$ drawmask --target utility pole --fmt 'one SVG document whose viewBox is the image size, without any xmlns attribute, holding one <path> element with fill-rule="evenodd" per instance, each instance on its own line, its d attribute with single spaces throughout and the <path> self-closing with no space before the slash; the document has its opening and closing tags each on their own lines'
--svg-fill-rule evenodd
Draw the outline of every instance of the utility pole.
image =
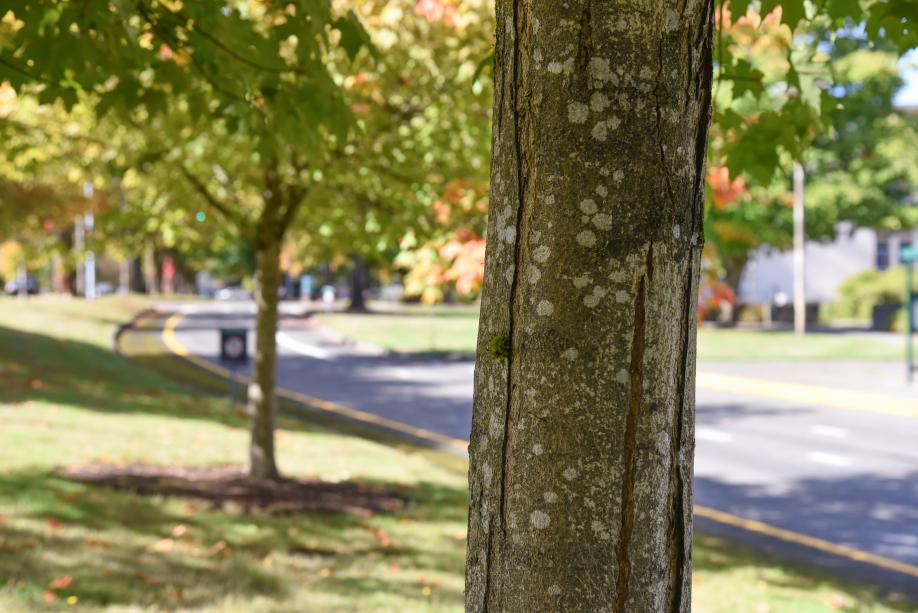
<svg viewBox="0 0 918 613">
<path fill-rule="evenodd" d="M 85 291 L 85 281 L 84 277 L 85 267 L 84 259 L 85 237 L 85 232 L 83 222 L 83 215 L 77 215 L 74 224 L 74 241 L 73 246 L 75 254 L 75 261 L 74 265 L 75 273 L 75 286 L 74 288 L 76 296 L 82 296 Z"/>
<path fill-rule="evenodd" d="M 91 250 L 87 250 L 85 258 L 85 297 L 90 300 L 96 298 L 95 253 Z M 84 225 L 87 233 L 91 233 L 94 226 L 94 216 L 91 210 L 84 215 Z M 92 198 L 94 191 L 94 187 L 92 181 L 87 181 L 83 187 L 83 193 L 84 197 L 88 202 Z"/>
<path fill-rule="evenodd" d="M 805 247 L 806 238 L 805 221 L 805 204 L 804 197 L 805 173 L 802 164 L 795 162 L 793 174 L 793 188 L 794 192 L 793 213 L 794 240 L 793 257 L 794 289 L 794 330 L 797 335 L 804 335 L 806 331 L 806 270 Z"/>
</svg>

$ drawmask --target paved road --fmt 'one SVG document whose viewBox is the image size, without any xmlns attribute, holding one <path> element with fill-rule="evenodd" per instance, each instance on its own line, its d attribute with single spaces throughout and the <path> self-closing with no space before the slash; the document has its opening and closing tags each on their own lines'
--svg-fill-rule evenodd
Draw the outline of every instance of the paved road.
<svg viewBox="0 0 918 613">
<path fill-rule="evenodd" d="M 889 377 L 890 403 L 873 396 L 859 411 L 819 406 L 810 398 L 804 403 L 769 396 L 767 384 L 757 386 L 761 396 L 698 388 L 695 487 L 697 524 L 707 531 L 830 570 L 835 574 L 918 598 L 918 417 L 884 413 L 884 405 L 915 400 L 918 393 L 898 383 L 893 365 L 784 365 L 700 364 L 700 372 L 775 378 L 800 384 L 831 385 L 854 394 L 869 392 L 873 381 Z M 460 359 L 391 357 L 369 348 L 346 344 L 304 318 L 285 318 L 279 333 L 279 382 L 282 387 L 460 439 L 467 439 L 470 431 L 473 362 Z M 188 311 L 175 330 L 177 340 L 196 355 L 217 362 L 217 328 L 221 326 L 251 326 L 251 316 L 239 313 L 239 307 L 225 307 L 226 313 Z M 853 560 L 851 550 L 829 551 L 834 546 L 865 552 L 903 565 L 901 569 Z"/>
</svg>

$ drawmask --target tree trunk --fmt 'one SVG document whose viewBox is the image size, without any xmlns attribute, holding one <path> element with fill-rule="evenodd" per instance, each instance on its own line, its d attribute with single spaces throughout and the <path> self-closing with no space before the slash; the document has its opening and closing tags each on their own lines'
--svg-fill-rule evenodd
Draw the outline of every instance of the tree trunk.
<svg viewBox="0 0 918 613">
<path fill-rule="evenodd" d="M 724 280 L 737 297 L 738 296 L 743 273 L 748 262 L 749 252 L 736 255 L 731 257 L 723 258 L 723 264 L 725 272 L 725 276 Z"/>
<path fill-rule="evenodd" d="M 366 312 L 367 310 L 364 296 L 364 292 L 366 288 L 367 272 L 366 261 L 360 255 L 354 254 L 352 257 L 353 269 L 350 276 L 350 303 L 347 310 L 350 312 Z"/>
<path fill-rule="evenodd" d="M 277 356 L 276 338 L 280 281 L 280 248 L 284 232 L 280 221 L 281 203 L 278 191 L 269 189 L 270 195 L 266 200 L 255 238 L 256 266 L 254 297 L 257 305 L 256 326 L 256 343 L 253 367 L 253 376 L 248 393 L 248 409 L 251 417 L 250 476 L 262 479 L 273 479 L 279 476 L 275 458 L 274 433 L 276 406 L 276 378 Z"/>
<path fill-rule="evenodd" d="M 611 2 L 532 0 L 498 0 L 493 154 L 487 256 L 476 369 L 470 461 L 471 504 L 466 579 L 467 611 L 689 611 L 690 593 L 696 299 L 701 245 L 705 155 L 710 107 L 712 0 Z"/>
</svg>

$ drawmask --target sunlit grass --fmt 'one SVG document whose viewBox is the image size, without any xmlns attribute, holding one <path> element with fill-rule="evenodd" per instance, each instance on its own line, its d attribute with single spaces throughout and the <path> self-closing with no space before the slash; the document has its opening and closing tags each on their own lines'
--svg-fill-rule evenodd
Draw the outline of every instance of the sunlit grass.
<svg viewBox="0 0 918 613">
<path fill-rule="evenodd" d="M 223 397 L 196 391 L 120 357 L 110 350 L 115 321 L 144 306 L 143 300 L 112 300 L 93 304 L 45 300 L 26 305 L 0 300 L 0 612 L 12 612 L 83 607 L 87 610 L 144 611 L 191 609 L 213 611 L 461 611 L 467 502 L 464 460 L 404 445 L 395 448 L 383 436 L 356 436 L 357 430 L 307 420 L 282 419 L 278 452 L 282 469 L 287 475 L 372 483 L 406 494 L 411 504 L 392 515 L 314 514 L 280 517 L 220 508 L 198 501 L 143 496 L 75 483 L 59 476 L 56 468 L 89 463 L 187 465 L 240 465 L 246 460 L 246 418 Z M 700 612 L 769 611 L 890 611 L 867 592 L 777 564 L 702 535 L 696 537 L 693 609 Z"/>
</svg>

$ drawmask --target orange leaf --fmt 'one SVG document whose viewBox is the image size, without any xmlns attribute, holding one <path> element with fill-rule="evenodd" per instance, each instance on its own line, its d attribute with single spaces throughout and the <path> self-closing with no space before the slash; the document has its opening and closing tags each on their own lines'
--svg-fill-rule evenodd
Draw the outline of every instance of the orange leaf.
<svg viewBox="0 0 918 613">
<path fill-rule="evenodd" d="M 73 582 L 73 578 L 69 575 L 65 575 L 57 578 L 52 581 L 49 586 L 52 589 L 65 589 L 69 587 Z"/>
<path fill-rule="evenodd" d="M 51 591 L 47 591 L 42 594 L 42 598 L 44 602 L 52 602 L 58 599 L 58 595 Z"/>
</svg>

